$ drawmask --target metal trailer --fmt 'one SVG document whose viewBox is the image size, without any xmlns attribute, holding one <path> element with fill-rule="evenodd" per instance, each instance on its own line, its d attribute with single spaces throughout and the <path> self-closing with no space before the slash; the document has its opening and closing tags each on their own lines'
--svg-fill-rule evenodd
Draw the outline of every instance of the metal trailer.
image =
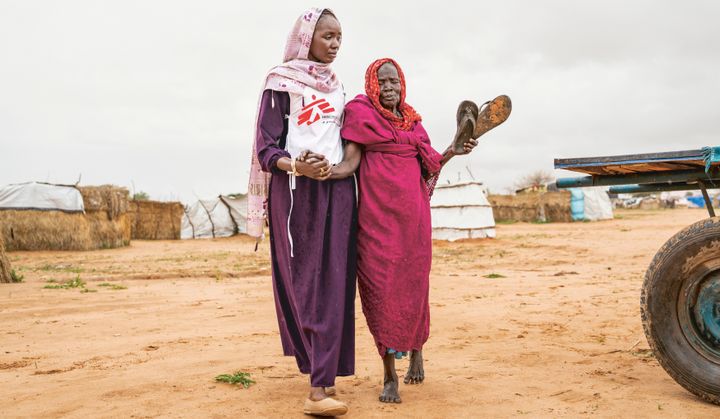
<svg viewBox="0 0 720 419">
<path fill-rule="evenodd" d="M 670 238 L 655 255 L 646 273 L 641 294 L 641 313 L 644 332 L 658 362 L 676 382 L 692 393 L 709 402 L 720 405 L 720 217 L 716 217 L 707 189 L 720 188 L 720 147 L 706 147 L 699 150 L 585 158 L 555 159 L 555 168 L 584 173 L 585 177 L 557 179 L 557 188 L 608 186 L 610 194 L 668 191 L 701 190 L 709 214 L 708 218 L 690 225 Z"/>
</svg>

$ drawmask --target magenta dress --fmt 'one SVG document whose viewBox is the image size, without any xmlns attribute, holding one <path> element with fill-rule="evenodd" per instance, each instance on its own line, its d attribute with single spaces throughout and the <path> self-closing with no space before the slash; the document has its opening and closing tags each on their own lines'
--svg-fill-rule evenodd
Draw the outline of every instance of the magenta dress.
<svg viewBox="0 0 720 419">
<path fill-rule="evenodd" d="M 319 181 L 298 176 L 293 196 L 291 220 L 288 228 L 291 204 L 288 174 L 276 167 L 277 159 L 290 156 L 284 149 L 287 133 L 287 115 L 291 106 L 288 93 L 265 90 L 261 102 L 256 143 L 258 158 L 263 170 L 272 173 L 268 201 L 273 287 L 280 334 L 284 355 L 295 357 L 300 371 L 311 376 L 311 384 L 315 387 L 334 386 L 335 376 L 354 375 L 354 308 L 356 269 L 355 265 L 356 219 L 355 185 L 353 179 Z M 294 244 L 292 257 L 288 229 Z"/>
<path fill-rule="evenodd" d="M 431 147 L 427 133 L 418 121 L 410 131 L 397 130 L 377 111 L 366 95 L 359 95 L 346 105 L 344 124 L 341 134 L 343 139 L 361 144 L 363 148 L 363 155 L 357 172 L 359 193 L 358 208 L 358 281 L 363 311 L 381 357 L 391 348 L 399 352 L 422 349 L 429 336 L 429 276 L 432 258 L 431 219 L 428 189 L 422 173 L 422 167 L 432 173 L 438 173 L 442 156 Z"/>
</svg>

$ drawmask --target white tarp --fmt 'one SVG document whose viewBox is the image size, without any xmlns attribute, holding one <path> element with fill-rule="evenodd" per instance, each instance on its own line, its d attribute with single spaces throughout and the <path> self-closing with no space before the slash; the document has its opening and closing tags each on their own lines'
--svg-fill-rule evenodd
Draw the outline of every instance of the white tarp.
<svg viewBox="0 0 720 419">
<path fill-rule="evenodd" d="M 613 219 L 613 208 L 612 203 L 607 192 L 607 188 L 603 187 L 587 187 L 581 189 L 584 195 L 584 216 L 586 220 L 595 221 L 600 220 Z"/>
<path fill-rule="evenodd" d="M 464 182 L 437 186 L 431 199 L 431 210 L 434 239 L 452 241 L 465 238 L 495 238 L 495 224 L 491 204 L 487 201 L 487 189 L 480 182 Z"/>
<path fill-rule="evenodd" d="M 230 214 L 237 225 L 238 233 L 246 234 L 247 230 L 247 220 L 246 216 L 247 212 L 247 197 L 245 196 L 238 198 L 233 198 L 226 196 L 222 196 L 221 198 L 225 204 L 230 208 Z"/>
<path fill-rule="evenodd" d="M 203 200 L 199 201 L 206 209 L 210 216 L 212 223 L 215 237 L 228 237 L 235 234 L 235 224 L 231 216 L 229 208 L 218 198 L 211 200 Z"/>
<path fill-rule="evenodd" d="M 57 210 L 72 212 L 84 212 L 83 197 L 77 188 L 70 186 L 53 185 L 44 183 L 32 182 L 20 184 L 8 185 L 0 188 L 0 209 L 10 209 Z"/>
<path fill-rule="evenodd" d="M 239 232 L 243 234 L 246 230 L 246 223 L 244 214 L 246 211 L 247 202 L 245 198 L 232 198 L 225 196 L 220 197 L 208 200 L 200 200 L 190 206 L 186 206 L 181 228 L 181 239 L 224 237 L 231 236 Z"/>
</svg>

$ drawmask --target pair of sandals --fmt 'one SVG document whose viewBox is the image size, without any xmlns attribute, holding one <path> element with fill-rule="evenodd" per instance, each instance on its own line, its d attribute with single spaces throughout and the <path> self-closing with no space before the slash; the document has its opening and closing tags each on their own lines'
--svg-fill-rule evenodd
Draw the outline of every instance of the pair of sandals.
<svg viewBox="0 0 720 419">
<path fill-rule="evenodd" d="M 464 150 L 464 146 L 470 138 L 477 139 L 487 132 L 503 123 L 509 116 L 512 109 L 511 99 L 505 95 L 501 95 L 490 101 L 486 102 L 480 108 L 475 102 L 467 100 L 463 101 L 459 104 L 456 116 L 457 124 L 457 129 L 452 145 L 453 151 L 458 154 L 465 154 Z"/>
</svg>

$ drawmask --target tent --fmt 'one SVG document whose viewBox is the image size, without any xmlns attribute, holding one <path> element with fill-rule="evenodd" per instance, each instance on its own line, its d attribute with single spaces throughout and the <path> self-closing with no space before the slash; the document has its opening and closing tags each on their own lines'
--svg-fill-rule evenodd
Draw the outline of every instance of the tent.
<svg viewBox="0 0 720 419">
<path fill-rule="evenodd" d="M 36 182 L 26 182 L 28 183 L 14 184 L 0 187 L 0 209 L 7 210 L 57 210 L 67 212 L 84 212 L 83 196 L 75 186 L 58 185 Z"/>
<path fill-rule="evenodd" d="M 612 203 L 607 192 L 607 188 L 601 187 L 588 187 L 584 188 L 570 188 L 571 195 L 570 206 L 573 221 L 595 221 L 600 220 L 613 219 Z"/>
<path fill-rule="evenodd" d="M 481 182 L 470 181 L 436 186 L 431 201 L 431 210 L 433 230 L 433 239 L 453 241 L 458 239 L 477 238 L 495 238 L 495 224 L 492 208 L 487 198 L 487 190 Z"/>
<path fill-rule="evenodd" d="M 181 239 L 204 238 L 227 237 L 240 233 L 246 233 L 246 216 L 247 200 L 245 196 L 241 195 L 227 196 L 221 195 L 216 198 L 207 200 L 199 200 L 195 203 L 186 207 L 181 226 Z"/>
</svg>

